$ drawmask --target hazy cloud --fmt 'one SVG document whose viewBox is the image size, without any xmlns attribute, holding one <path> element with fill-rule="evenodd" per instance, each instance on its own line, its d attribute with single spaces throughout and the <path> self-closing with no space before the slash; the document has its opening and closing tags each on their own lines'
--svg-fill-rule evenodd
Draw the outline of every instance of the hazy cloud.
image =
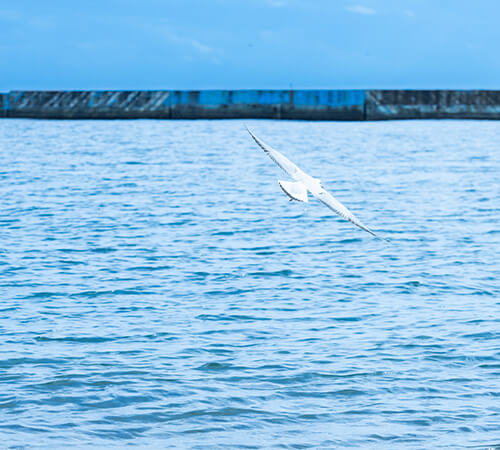
<svg viewBox="0 0 500 450">
<path fill-rule="evenodd" d="M 159 32 L 162 36 L 172 43 L 193 51 L 203 56 L 216 65 L 221 63 L 220 57 L 222 53 L 220 50 L 210 46 L 194 38 L 188 37 L 168 30 L 160 29 Z M 189 54 L 183 57 L 184 60 L 189 61 L 196 60 Z"/>
<path fill-rule="evenodd" d="M 57 22 L 55 19 L 48 17 L 37 16 L 31 18 L 27 21 L 30 25 L 36 29 L 43 30 L 47 30 L 52 29 L 56 26 Z"/>
<path fill-rule="evenodd" d="M 158 29 L 158 33 L 164 38 L 173 43 L 184 46 L 189 47 L 202 54 L 208 55 L 217 53 L 218 51 L 212 47 L 203 43 L 196 39 L 177 34 L 177 33 L 168 30 L 162 29 Z"/>
<path fill-rule="evenodd" d="M 353 5 L 351 6 L 347 6 L 345 9 L 350 12 L 358 14 L 367 15 L 372 15 L 376 14 L 376 10 L 373 9 L 362 5 Z"/>
<path fill-rule="evenodd" d="M 19 13 L 15 11 L 11 10 L 0 10 L 0 20 L 14 21 L 20 19 L 21 17 Z"/>
<path fill-rule="evenodd" d="M 271 41 L 275 39 L 278 35 L 278 33 L 274 31 L 270 30 L 262 30 L 258 32 L 258 34 L 259 38 L 266 41 Z"/>
<path fill-rule="evenodd" d="M 268 0 L 268 2 L 269 6 L 274 7 L 283 7 L 287 5 L 287 2 L 284 0 Z"/>
<path fill-rule="evenodd" d="M 194 49 L 201 53 L 208 54 L 213 53 L 215 50 L 211 47 L 195 39 L 178 35 L 174 33 L 170 32 L 165 32 L 164 35 L 171 41 L 183 45 L 189 46 Z"/>
</svg>

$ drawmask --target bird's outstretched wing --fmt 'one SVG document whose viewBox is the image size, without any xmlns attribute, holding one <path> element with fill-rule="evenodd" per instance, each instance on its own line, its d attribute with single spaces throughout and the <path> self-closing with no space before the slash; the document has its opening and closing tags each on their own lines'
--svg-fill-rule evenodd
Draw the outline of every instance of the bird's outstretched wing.
<svg viewBox="0 0 500 450">
<path fill-rule="evenodd" d="M 352 212 L 336 199 L 330 193 L 324 189 L 320 190 L 322 191 L 316 193 L 312 193 L 314 196 L 330 209 L 345 219 L 349 221 L 361 229 L 367 232 L 376 237 L 378 237 L 376 234 L 363 224 L 360 220 L 356 218 Z"/>
<path fill-rule="evenodd" d="M 315 197 L 330 209 L 345 219 L 349 221 L 361 229 L 376 237 L 379 237 L 359 220 L 354 215 L 351 211 L 336 199 L 327 191 L 323 187 L 318 179 L 312 177 L 304 172 L 281 153 L 266 144 L 258 138 L 247 128 L 248 132 L 255 141 L 273 161 L 295 180 L 299 182 L 303 186 Z"/>
<path fill-rule="evenodd" d="M 282 154 L 278 151 L 266 144 L 258 138 L 247 128 L 248 132 L 254 140 L 271 159 L 286 173 L 294 179 L 297 179 L 297 175 L 298 175 L 303 171 L 299 168 L 287 158 Z"/>
</svg>

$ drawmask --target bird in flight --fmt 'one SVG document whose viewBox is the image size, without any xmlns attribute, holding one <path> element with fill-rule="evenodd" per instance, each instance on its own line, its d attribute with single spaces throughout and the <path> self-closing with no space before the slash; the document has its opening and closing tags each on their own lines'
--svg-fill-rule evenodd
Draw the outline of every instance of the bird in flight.
<svg viewBox="0 0 500 450">
<path fill-rule="evenodd" d="M 312 177 L 304 172 L 281 153 L 266 144 L 256 136 L 247 128 L 247 130 L 253 139 L 272 160 L 286 173 L 295 181 L 286 181 L 278 180 L 279 185 L 292 202 L 292 200 L 304 202 L 308 202 L 308 192 L 309 192 L 334 212 L 363 230 L 376 237 L 379 237 L 359 220 L 347 208 L 324 189 L 319 179 Z"/>
</svg>

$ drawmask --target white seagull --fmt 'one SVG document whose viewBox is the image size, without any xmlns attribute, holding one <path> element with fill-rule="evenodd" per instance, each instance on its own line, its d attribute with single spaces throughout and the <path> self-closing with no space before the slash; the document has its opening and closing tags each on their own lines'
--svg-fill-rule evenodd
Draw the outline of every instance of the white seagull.
<svg viewBox="0 0 500 450">
<path fill-rule="evenodd" d="M 247 128 L 247 130 L 254 140 L 275 163 L 295 181 L 286 181 L 278 180 L 279 185 L 286 195 L 289 197 L 290 201 L 294 200 L 304 202 L 308 202 L 308 191 L 329 208 L 342 217 L 358 227 L 376 237 L 378 236 L 353 215 L 344 205 L 337 200 L 327 191 L 323 187 L 320 180 L 307 174 L 282 154 L 265 143 L 257 137 Z"/>
</svg>

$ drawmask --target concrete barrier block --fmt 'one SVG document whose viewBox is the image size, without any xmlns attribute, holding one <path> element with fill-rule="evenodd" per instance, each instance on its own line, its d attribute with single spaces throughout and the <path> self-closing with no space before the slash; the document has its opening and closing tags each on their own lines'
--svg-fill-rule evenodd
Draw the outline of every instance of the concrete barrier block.
<svg viewBox="0 0 500 450">
<path fill-rule="evenodd" d="M 12 91 L 9 95 L 10 109 L 9 113 L 10 117 L 41 118 L 78 118 L 87 116 L 87 109 L 88 99 L 92 93 L 85 91 Z"/>
<path fill-rule="evenodd" d="M 9 94 L 7 93 L 0 93 L 0 117 L 8 117 L 9 109 Z"/>
<path fill-rule="evenodd" d="M 366 120 L 401 119 L 444 119 L 448 118 L 467 119 L 500 119 L 500 91 L 478 91 L 432 90 L 367 90 L 366 95 Z"/>
<path fill-rule="evenodd" d="M 171 118 L 170 113 L 170 103 L 171 91 L 96 91 L 91 93 L 89 101 L 89 110 L 94 117 L 105 118 L 125 118 L 129 119 L 142 118 L 158 118 L 167 119 Z"/>
<path fill-rule="evenodd" d="M 406 91 L 398 90 L 366 90 L 365 120 L 402 119 L 439 118 L 439 91 L 431 90 L 410 90 Z"/>
<path fill-rule="evenodd" d="M 208 90 L 206 91 L 173 91 L 171 103 L 171 117 L 175 119 L 185 119 L 208 118 L 218 119 L 227 118 L 274 118 L 279 119 L 282 104 L 289 102 L 289 91 L 279 90 Z"/>
<path fill-rule="evenodd" d="M 500 91 L 474 90 L 462 91 L 441 91 L 439 106 L 442 117 L 450 118 L 469 119 L 500 119 Z"/>
<path fill-rule="evenodd" d="M 325 120 L 364 120 L 365 90 L 298 90 L 290 92 L 290 100 L 288 104 L 284 103 L 281 118 L 286 119 Z"/>
<path fill-rule="evenodd" d="M 139 118 L 170 118 L 169 101 L 169 91 L 14 91 L 9 94 L 10 104 L 10 117 L 25 117 L 63 119 L 72 119 Z"/>
</svg>

